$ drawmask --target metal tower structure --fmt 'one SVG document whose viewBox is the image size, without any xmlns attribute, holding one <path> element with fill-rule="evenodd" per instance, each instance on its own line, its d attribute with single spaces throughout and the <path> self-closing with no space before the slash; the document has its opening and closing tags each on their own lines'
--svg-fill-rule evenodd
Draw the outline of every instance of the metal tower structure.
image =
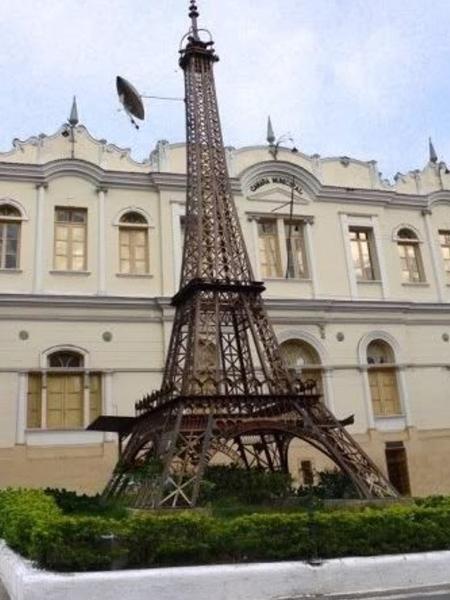
<svg viewBox="0 0 450 600">
<path fill-rule="evenodd" d="M 288 444 L 295 438 L 306 440 L 336 463 L 351 479 L 362 497 L 397 496 L 396 491 L 344 428 L 352 419 L 341 422 L 324 405 L 312 381 L 300 381 L 285 367 L 271 323 L 266 313 L 261 296 L 265 286 L 254 279 L 231 190 L 223 145 L 212 65 L 218 61 L 212 40 L 204 41 L 205 31 L 199 29 L 197 4 L 190 0 L 191 27 L 180 52 L 180 64 L 185 80 L 187 148 L 187 197 L 184 247 L 180 289 L 172 299 L 175 315 L 161 389 L 136 403 L 136 417 L 100 417 L 90 428 L 119 432 L 120 459 L 104 494 L 123 497 L 132 505 L 138 507 L 194 506 L 197 502 L 204 469 L 214 454 L 220 451 L 243 467 L 287 471 Z"/>
</svg>

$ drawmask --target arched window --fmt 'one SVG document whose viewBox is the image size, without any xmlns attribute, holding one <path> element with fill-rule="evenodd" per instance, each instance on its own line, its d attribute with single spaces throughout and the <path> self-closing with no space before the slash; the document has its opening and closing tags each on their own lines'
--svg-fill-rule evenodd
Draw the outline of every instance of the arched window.
<svg viewBox="0 0 450 600">
<path fill-rule="evenodd" d="M 85 427 L 101 414 L 102 403 L 101 380 L 101 374 L 85 371 L 84 357 L 81 353 L 70 350 L 60 350 L 47 355 L 47 367 L 42 373 L 30 373 L 28 383 L 27 428 L 47 429 L 80 429 Z"/>
<path fill-rule="evenodd" d="M 368 375 L 374 416 L 378 417 L 397 416 L 402 414 L 401 406 L 398 389 L 397 376 L 394 353 L 388 343 L 383 340 L 377 339 L 368 344 L 367 351 Z"/>
<path fill-rule="evenodd" d="M 280 345 L 280 350 L 289 370 L 295 371 L 297 376 L 304 380 L 310 379 L 315 381 L 319 392 L 321 393 L 323 388 L 322 383 L 321 363 L 319 355 L 313 346 L 302 340 L 287 340 Z"/>
<path fill-rule="evenodd" d="M 21 227 L 22 215 L 18 209 L 10 204 L 0 204 L 0 269 L 19 269 L 19 263 L 20 233 Z"/>
<path fill-rule="evenodd" d="M 415 232 L 411 229 L 406 227 L 402 227 L 397 232 L 395 237 L 397 244 L 400 258 L 402 277 L 403 282 L 408 283 L 415 283 L 425 281 L 425 277 L 424 272 L 420 249 L 420 242 Z"/>
<path fill-rule="evenodd" d="M 129 211 L 120 218 L 119 225 L 119 247 L 120 273 L 125 274 L 147 274 L 149 270 L 148 228 L 147 218 L 137 211 Z"/>
<path fill-rule="evenodd" d="M 65 368 L 82 368 L 84 365 L 84 359 L 82 355 L 78 353 L 70 351 L 63 351 L 59 352 L 55 352 L 48 357 L 48 367 Z"/>
</svg>

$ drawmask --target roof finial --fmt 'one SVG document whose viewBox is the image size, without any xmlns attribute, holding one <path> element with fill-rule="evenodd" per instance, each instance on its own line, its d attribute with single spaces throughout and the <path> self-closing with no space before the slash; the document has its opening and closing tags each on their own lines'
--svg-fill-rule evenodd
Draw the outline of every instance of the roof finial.
<svg viewBox="0 0 450 600">
<path fill-rule="evenodd" d="M 78 110 L 77 105 L 76 96 L 74 96 L 70 114 L 68 121 L 69 124 L 73 127 L 74 127 L 79 123 Z"/>
<path fill-rule="evenodd" d="M 273 145 L 275 143 L 276 139 L 273 128 L 271 120 L 271 118 L 269 115 L 267 125 L 267 141 L 269 145 Z"/>
<path fill-rule="evenodd" d="M 189 16 L 192 22 L 192 34 L 194 39 L 197 40 L 199 39 L 198 28 L 198 24 L 197 20 L 199 16 L 198 8 L 197 7 L 196 0 L 190 0 Z"/>
<path fill-rule="evenodd" d="M 433 144 L 432 141 L 431 137 L 429 137 L 429 161 L 432 163 L 437 163 L 438 159 L 438 157 Z"/>
</svg>

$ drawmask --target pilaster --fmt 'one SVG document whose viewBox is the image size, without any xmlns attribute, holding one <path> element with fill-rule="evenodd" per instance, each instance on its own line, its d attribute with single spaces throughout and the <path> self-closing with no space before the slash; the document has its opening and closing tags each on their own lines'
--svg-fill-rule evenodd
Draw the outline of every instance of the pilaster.
<svg viewBox="0 0 450 600">
<path fill-rule="evenodd" d="M 256 280 L 261 281 L 261 273 L 259 257 L 259 249 L 258 226 L 258 221 L 256 217 L 249 217 L 248 220 L 250 224 L 251 232 L 251 247 L 247 250 L 249 250 L 249 254 L 253 259 L 254 275 Z"/>
<path fill-rule="evenodd" d="M 97 188 L 98 204 L 98 219 L 97 242 L 98 245 L 97 250 L 98 257 L 97 280 L 98 295 L 106 295 L 107 291 L 106 274 L 107 270 L 106 245 L 106 225 L 105 202 L 105 198 L 107 193 L 107 189 L 103 187 Z"/>
<path fill-rule="evenodd" d="M 306 256 L 311 284 L 312 298 L 314 299 L 319 296 L 319 284 L 316 254 L 314 251 L 314 244 L 313 219 L 310 218 L 305 220 L 304 230 L 305 234 L 305 240 Z"/>
<path fill-rule="evenodd" d="M 20 372 L 18 375 L 18 392 L 17 401 L 16 424 L 16 444 L 25 444 L 26 415 L 27 413 L 27 391 L 28 374 L 24 372 Z"/>
<path fill-rule="evenodd" d="M 439 302 L 446 302 L 445 293 L 445 284 L 443 275 L 442 258 L 436 246 L 435 238 L 432 227 L 431 218 L 432 210 L 423 210 L 422 215 L 424 219 L 426 233 L 428 245 L 430 249 L 433 272 L 436 285 L 437 294 Z"/>
<path fill-rule="evenodd" d="M 334 390 L 333 385 L 333 370 L 329 368 L 325 368 L 323 372 L 323 380 L 325 401 L 328 408 L 334 415 L 335 413 Z"/>
<path fill-rule="evenodd" d="M 373 232 L 376 255 L 376 259 L 378 263 L 379 275 L 381 280 L 383 299 L 386 300 L 390 298 L 390 289 L 388 275 L 385 258 L 385 248 L 383 244 L 382 236 L 378 217 L 373 215 L 371 219 L 372 221 Z"/>
<path fill-rule="evenodd" d="M 375 422 L 372 404 L 370 385 L 369 381 L 368 370 L 366 366 L 361 366 L 360 369 L 362 374 L 363 394 L 366 415 L 367 421 L 368 429 L 371 430 L 375 429 Z"/>
<path fill-rule="evenodd" d="M 117 410 L 114 405 L 113 390 L 113 372 L 105 372 L 103 376 L 102 397 L 102 414 L 111 415 L 117 414 Z M 115 441 L 116 434 L 109 432 L 105 432 L 105 441 L 110 442 Z"/>
<path fill-rule="evenodd" d="M 36 209 L 35 232 L 34 264 L 33 267 L 33 278 L 32 291 L 35 295 L 43 292 L 43 277 L 44 269 L 46 266 L 46 259 L 44 247 L 45 207 L 45 193 L 48 187 L 48 184 L 38 184 L 36 187 Z"/>
<path fill-rule="evenodd" d="M 351 254 L 351 249 L 349 241 L 349 222 L 347 214 L 342 213 L 340 216 L 340 220 L 342 236 L 345 252 L 347 271 L 347 275 L 349 287 L 349 291 L 350 297 L 353 300 L 358 298 L 357 284 L 353 266 L 353 262 Z"/>
</svg>

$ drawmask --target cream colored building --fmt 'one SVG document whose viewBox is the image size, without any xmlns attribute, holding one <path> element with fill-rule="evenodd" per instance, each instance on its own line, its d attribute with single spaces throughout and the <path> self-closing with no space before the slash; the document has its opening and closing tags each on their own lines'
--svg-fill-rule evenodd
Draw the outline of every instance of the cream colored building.
<svg viewBox="0 0 450 600">
<path fill-rule="evenodd" d="M 117 457 L 114 435 L 83 430 L 97 414 L 133 414 L 134 402 L 159 386 L 173 313 L 170 303 L 180 273 L 185 193 L 185 145 L 160 142 L 147 163 L 133 162 L 128 151 L 94 138 L 79 124 L 72 131 L 65 125 L 54 135 L 15 141 L 12 151 L 0 155 L 0 485 L 53 486 L 99 491 L 106 481 Z M 450 174 L 443 163 L 431 160 L 422 170 L 396 176 L 394 184 L 380 178 L 375 162 L 304 155 L 280 148 L 276 160 L 264 146 L 227 150 L 232 186 L 256 277 L 266 282 L 265 300 L 290 367 L 320 381 L 325 401 L 340 419 L 355 414 L 351 432 L 402 491 L 415 494 L 450 493 Z M 293 475 L 306 482 L 326 463 L 312 449 L 297 442 L 291 460 Z M 294 188 L 293 219 L 289 214 L 292 184 Z"/>
</svg>

